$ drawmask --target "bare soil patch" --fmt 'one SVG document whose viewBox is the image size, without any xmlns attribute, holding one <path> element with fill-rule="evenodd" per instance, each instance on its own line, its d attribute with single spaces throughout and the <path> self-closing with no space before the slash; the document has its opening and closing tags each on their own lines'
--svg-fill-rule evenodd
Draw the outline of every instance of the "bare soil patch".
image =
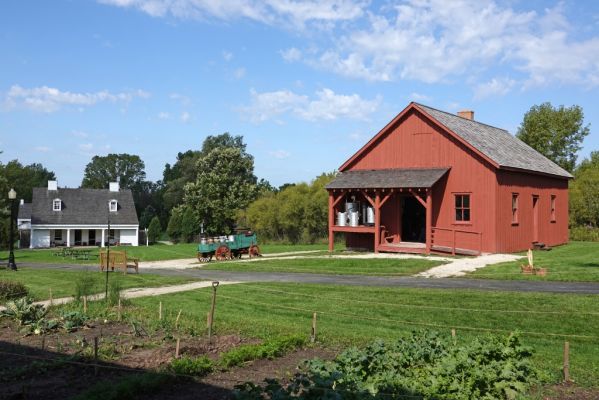
<svg viewBox="0 0 599 400">
<path fill-rule="evenodd" d="M 599 399 L 599 389 L 595 388 L 582 388 L 575 385 L 575 384 L 570 383 L 568 384 L 555 385 L 545 389 L 547 394 L 543 396 L 543 400 L 595 400 Z"/>
</svg>

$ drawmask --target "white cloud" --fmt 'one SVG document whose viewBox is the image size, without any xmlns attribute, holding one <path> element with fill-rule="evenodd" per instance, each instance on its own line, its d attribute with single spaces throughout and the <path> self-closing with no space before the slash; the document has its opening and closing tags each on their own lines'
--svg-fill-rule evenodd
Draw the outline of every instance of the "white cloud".
<svg viewBox="0 0 599 400">
<path fill-rule="evenodd" d="M 298 49 L 294 47 L 284 50 L 283 49 L 280 53 L 283 59 L 288 62 L 294 62 L 299 61 L 302 57 L 302 52 Z"/>
<path fill-rule="evenodd" d="M 269 154 L 273 157 L 277 159 L 284 159 L 289 158 L 291 154 L 288 151 L 280 149 L 278 150 L 269 152 Z"/>
<path fill-rule="evenodd" d="M 169 96 L 170 99 L 176 101 L 180 102 L 182 106 L 187 106 L 191 104 L 191 100 L 188 96 L 180 94 L 181 93 L 171 93 Z"/>
<path fill-rule="evenodd" d="M 236 79 L 242 79 L 246 74 L 246 69 L 242 67 L 239 68 L 238 68 L 234 71 L 233 75 L 235 78 Z"/>
<path fill-rule="evenodd" d="M 420 102 L 431 101 L 431 97 L 427 95 L 415 92 L 412 92 L 409 96 L 410 99 L 414 101 Z"/>
<path fill-rule="evenodd" d="M 232 53 L 228 51 L 223 50 L 222 52 L 222 56 L 225 61 L 231 61 L 233 58 L 233 53 Z"/>
<path fill-rule="evenodd" d="M 91 143 L 84 143 L 79 145 L 79 149 L 83 151 L 91 151 L 93 148 L 93 144 Z"/>
<path fill-rule="evenodd" d="M 501 96 L 507 94 L 513 88 L 517 81 L 509 78 L 494 78 L 489 81 L 484 83 L 479 84 L 475 87 L 474 94 L 475 99 L 482 99 L 493 96 Z"/>
<path fill-rule="evenodd" d="M 36 146 L 35 148 L 34 146 L 34 151 L 45 153 L 51 151 L 51 148 L 46 146 Z"/>
<path fill-rule="evenodd" d="M 190 113 L 186 111 L 185 111 L 181 114 L 180 119 L 183 123 L 188 123 L 190 121 L 191 117 Z"/>
<path fill-rule="evenodd" d="M 89 134 L 87 132 L 76 130 L 75 130 L 71 132 L 71 135 L 75 137 L 81 138 L 85 138 L 89 137 Z"/>
<path fill-rule="evenodd" d="M 299 118 L 310 121 L 323 120 L 334 120 L 340 117 L 356 119 L 365 119 L 378 108 L 381 101 L 380 97 L 370 100 L 362 99 L 358 94 L 344 95 L 337 94 L 330 89 L 326 88 L 316 92 L 316 97 L 311 99 L 307 96 L 298 94 L 287 90 L 259 93 L 254 90 L 251 91 L 252 100 L 250 105 L 240 109 L 252 122 L 262 122 L 282 114 L 289 113 Z"/>
<path fill-rule="evenodd" d="M 166 120 L 164 119 L 168 119 L 170 118 L 170 114 L 167 112 L 159 112 L 158 114 L 158 118 L 161 119 Z"/>
<path fill-rule="evenodd" d="M 30 88 L 24 88 L 18 85 L 13 85 L 6 94 L 4 103 L 6 108 L 10 109 L 18 107 L 26 108 L 34 111 L 50 113 L 60 110 L 63 106 L 73 106 L 82 107 L 95 105 L 104 102 L 121 102 L 128 103 L 135 98 L 148 98 L 150 93 L 140 90 L 130 92 L 112 93 L 104 91 L 89 93 L 80 93 L 64 91 L 46 86 Z"/>
<path fill-rule="evenodd" d="M 304 0 L 300 1 L 286 0 L 230 0 L 226 1 L 194 0 L 97 0 L 101 3 L 126 8 L 134 8 L 154 17 L 173 17 L 183 19 L 208 19 L 215 18 L 223 20 L 229 20 L 244 18 L 268 24 L 277 24 L 302 28 L 309 22 L 321 23 L 331 23 L 356 19 L 363 15 L 368 2 L 361 0 Z"/>
</svg>

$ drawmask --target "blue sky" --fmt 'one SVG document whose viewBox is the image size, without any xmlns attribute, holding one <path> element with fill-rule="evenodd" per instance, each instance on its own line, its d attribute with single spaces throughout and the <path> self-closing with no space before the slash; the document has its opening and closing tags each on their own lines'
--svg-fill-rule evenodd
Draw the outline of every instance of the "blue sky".
<svg viewBox="0 0 599 400">
<path fill-rule="evenodd" d="M 594 1 L 556 1 L 424 0 L 400 1 L 334 0 L 311 1 L 273 0 L 230 0 L 224 3 L 206 0 L 64 0 L 46 1 L 6 0 L 0 6 L 0 159 L 3 163 L 15 158 L 25 163 L 40 162 L 57 174 L 60 186 L 78 187 L 85 167 L 93 155 L 124 152 L 138 155 L 144 160 L 149 180 L 160 180 L 165 163 L 174 162 L 177 152 L 199 148 L 205 136 L 225 132 L 244 136 L 249 152 L 255 156 L 255 173 L 275 185 L 311 179 L 323 171 L 333 171 L 412 100 L 452 112 L 462 109 L 475 109 L 475 119 L 515 133 L 524 113 L 533 105 L 548 101 L 556 105 L 582 105 L 592 133 L 585 141 L 581 157 L 599 148 L 599 3 Z"/>
</svg>

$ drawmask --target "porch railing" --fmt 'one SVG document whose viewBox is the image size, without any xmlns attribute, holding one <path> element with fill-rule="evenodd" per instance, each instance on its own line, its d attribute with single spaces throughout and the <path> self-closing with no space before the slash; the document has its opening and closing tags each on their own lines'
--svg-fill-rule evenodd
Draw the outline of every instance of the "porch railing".
<svg viewBox="0 0 599 400">
<path fill-rule="evenodd" d="M 432 227 L 431 247 L 435 247 L 450 248 L 452 256 L 456 254 L 456 249 L 477 252 L 478 255 L 482 254 L 482 232 L 477 232 L 450 228 Z M 463 243 L 463 245 L 458 246 L 457 248 L 456 243 Z"/>
</svg>

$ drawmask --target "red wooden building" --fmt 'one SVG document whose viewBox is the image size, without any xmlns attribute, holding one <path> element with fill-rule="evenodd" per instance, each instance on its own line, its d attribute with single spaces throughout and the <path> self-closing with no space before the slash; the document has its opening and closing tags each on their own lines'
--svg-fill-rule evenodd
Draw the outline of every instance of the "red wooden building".
<svg viewBox="0 0 599 400">
<path fill-rule="evenodd" d="M 472 111 L 464 111 L 455 115 L 416 103 L 411 103 L 338 169 L 341 174 L 326 187 L 329 193 L 329 249 L 334 250 L 334 236 L 337 231 L 345 233 L 347 247 L 389 252 L 410 252 L 417 253 L 444 252 L 470 254 L 522 251 L 537 245 L 558 245 L 568 242 L 568 185 L 570 174 L 505 130 L 474 121 Z"/>
</svg>

